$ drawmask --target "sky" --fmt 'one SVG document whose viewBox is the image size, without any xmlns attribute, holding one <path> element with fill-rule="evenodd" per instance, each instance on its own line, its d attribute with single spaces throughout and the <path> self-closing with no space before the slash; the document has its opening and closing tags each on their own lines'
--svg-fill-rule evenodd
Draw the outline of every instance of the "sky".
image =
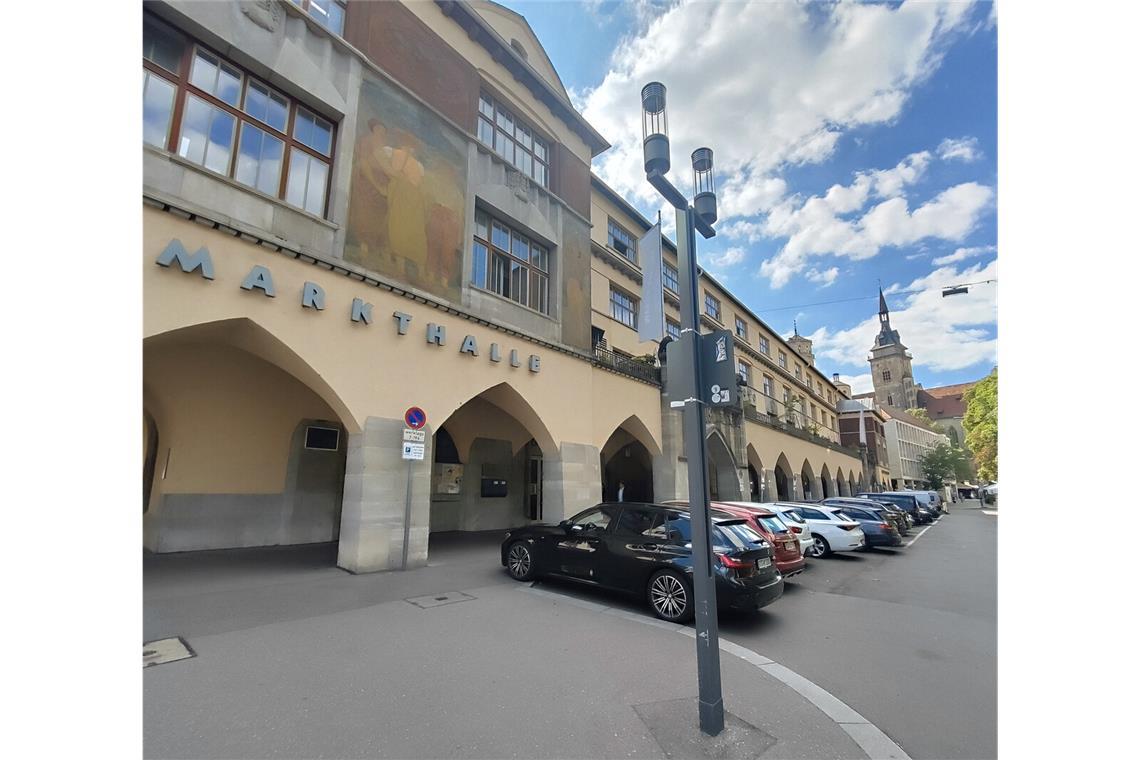
<svg viewBox="0 0 1140 760">
<path fill-rule="evenodd" d="M 997 19 L 992 3 L 679 2 L 675 0 L 587 1 L 510 0 L 502 3 L 525 16 L 545 48 L 576 106 L 613 147 L 594 159 L 593 171 L 651 219 L 660 208 L 667 233 L 673 237 L 673 215 L 645 180 L 641 148 L 640 87 L 653 80 L 666 84 L 674 185 L 691 194 L 690 151 L 703 145 L 714 149 L 719 216 L 714 240 L 698 239 L 699 263 L 782 336 L 794 330 L 813 339 L 817 366 L 827 374 L 838 372 L 858 393 L 873 389 L 867 357 L 878 330 L 877 295 L 880 284 L 886 294 L 892 324 L 913 355 L 914 380 L 927 388 L 981 379 L 997 364 Z M 963 295 L 942 297 L 943 286 L 982 282 Z"/>
</svg>

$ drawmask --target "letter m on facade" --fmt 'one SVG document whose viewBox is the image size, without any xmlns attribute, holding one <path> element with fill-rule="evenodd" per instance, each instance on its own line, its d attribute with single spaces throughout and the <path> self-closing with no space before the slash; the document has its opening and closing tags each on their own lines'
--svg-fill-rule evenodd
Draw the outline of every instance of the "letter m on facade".
<svg viewBox="0 0 1140 760">
<path fill-rule="evenodd" d="M 155 261 L 159 266 L 170 267 L 176 260 L 183 272 L 189 273 L 199 269 L 203 279 L 214 280 L 214 271 L 211 257 L 206 247 L 201 247 L 193 255 L 189 254 L 181 242 L 177 239 L 172 239 Z"/>
</svg>

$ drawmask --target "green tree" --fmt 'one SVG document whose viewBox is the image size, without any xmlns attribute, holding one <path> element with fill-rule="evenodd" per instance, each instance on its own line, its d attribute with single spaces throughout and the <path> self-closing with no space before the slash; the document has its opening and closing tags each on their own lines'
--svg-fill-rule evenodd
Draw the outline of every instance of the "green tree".
<svg viewBox="0 0 1140 760">
<path fill-rule="evenodd" d="M 905 411 L 912 416 L 926 423 L 934 430 L 939 433 L 946 434 L 945 428 L 931 419 L 927 410 L 923 408 L 910 408 Z"/>
<path fill-rule="evenodd" d="M 934 490 L 941 490 L 945 480 L 950 479 L 964 480 L 969 474 L 970 470 L 968 454 L 962 449 L 944 444 L 939 445 L 925 452 L 920 460 L 920 466 L 923 472 L 927 487 Z"/>
<path fill-rule="evenodd" d="M 974 458 L 977 468 L 977 474 L 980 479 L 994 481 L 998 476 L 998 376 L 996 366 L 989 376 L 975 384 L 965 395 L 967 406 L 966 413 L 963 419 L 963 427 L 966 432 L 966 443 Z"/>
</svg>

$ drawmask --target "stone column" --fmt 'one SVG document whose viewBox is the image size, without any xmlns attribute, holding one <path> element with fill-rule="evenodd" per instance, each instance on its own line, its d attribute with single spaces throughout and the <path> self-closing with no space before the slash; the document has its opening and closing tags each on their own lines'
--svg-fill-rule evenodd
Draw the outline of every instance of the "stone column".
<svg viewBox="0 0 1140 760">
<path fill-rule="evenodd" d="M 762 474 L 761 495 L 761 501 L 768 502 L 774 502 L 779 500 L 776 484 L 776 473 L 774 468 L 770 469 L 765 469 Z"/>
<path fill-rule="evenodd" d="M 543 465 L 543 522 L 556 523 L 600 502 L 602 498 L 600 452 L 595 446 L 566 442 L 560 445 L 559 457 L 555 458 L 544 456 Z"/>
<path fill-rule="evenodd" d="M 349 434 L 337 566 L 354 573 L 399 569 L 402 561 L 405 503 L 408 481 L 408 461 L 402 459 L 402 432 L 405 427 L 402 419 L 368 417 L 363 433 Z M 426 432 L 425 460 L 412 462 L 412 504 L 408 562 L 408 568 L 425 566 L 427 561 L 430 508 L 430 491 L 432 462 L 431 431 Z"/>
</svg>

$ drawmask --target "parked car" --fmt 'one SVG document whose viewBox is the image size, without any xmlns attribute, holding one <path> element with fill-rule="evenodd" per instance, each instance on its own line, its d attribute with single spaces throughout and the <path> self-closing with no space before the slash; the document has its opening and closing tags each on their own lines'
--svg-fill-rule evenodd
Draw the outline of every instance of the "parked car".
<svg viewBox="0 0 1140 760">
<path fill-rule="evenodd" d="M 925 492 L 930 494 L 935 505 L 941 513 L 946 514 L 948 510 L 945 505 L 945 500 L 939 492 L 932 490 Z"/>
<path fill-rule="evenodd" d="M 526 582 L 550 574 L 593 585 L 644 597 L 657 617 L 672 622 L 686 622 L 694 616 L 692 576 L 691 525 L 687 506 L 634 503 L 601 503 L 555 525 L 535 524 L 508 531 L 501 548 L 501 562 L 513 579 Z M 747 526 L 747 521 L 723 511 L 711 510 L 717 606 L 753 610 L 769 605 L 783 593 L 783 578 L 772 561 L 772 549 L 765 539 Z"/>
<path fill-rule="evenodd" d="M 870 498 L 876 501 L 889 502 L 904 510 L 912 519 L 914 524 L 925 524 L 933 522 L 933 516 L 921 504 L 913 492 L 862 492 L 857 496 Z"/>
<path fill-rule="evenodd" d="M 924 491 L 912 490 L 905 493 L 913 493 L 918 500 L 920 507 L 930 513 L 933 521 L 941 518 L 942 512 L 940 508 L 935 502 L 929 491 Z"/>
<path fill-rule="evenodd" d="M 909 528 L 906 514 L 896 507 L 888 502 L 879 502 L 864 498 L 850 497 L 832 497 L 821 500 L 819 503 L 826 506 L 843 507 L 849 505 L 858 508 L 872 509 L 884 519 L 893 525 L 901 537 L 907 535 Z"/>
<path fill-rule="evenodd" d="M 790 504 L 791 509 L 782 509 L 779 504 L 771 503 L 763 503 L 762 506 L 771 509 L 797 538 L 799 543 L 799 548 L 802 556 L 811 556 L 810 552 L 814 544 L 814 537 L 808 524 L 794 509 L 795 504 Z"/>
<path fill-rule="evenodd" d="M 813 546 L 806 552 L 810 557 L 825 557 L 837 551 L 854 551 L 866 545 L 865 535 L 858 522 L 842 515 L 832 508 L 813 504 L 781 503 L 775 503 L 774 508 L 782 515 L 790 511 L 798 513 L 810 527 L 813 537 Z"/>
<path fill-rule="evenodd" d="M 979 496 L 984 504 L 996 503 L 998 495 L 998 482 L 994 482 L 984 486 L 979 491 Z"/>
<path fill-rule="evenodd" d="M 822 505 L 823 506 L 858 522 L 865 535 L 865 548 L 880 546 L 887 547 L 898 546 L 902 544 L 902 538 L 893 520 L 888 519 L 884 509 L 870 506 L 856 506 L 851 504 L 835 505 Z"/>
<path fill-rule="evenodd" d="M 710 506 L 733 515 L 747 519 L 749 527 L 759 533 L 772 544 L 775 564 L 785 580 L 801 573 L 807 565 L 798 537 L 781 518 L 778 514 L 763 504 L 748 502 L 713 502 Z"/>
</svg>

